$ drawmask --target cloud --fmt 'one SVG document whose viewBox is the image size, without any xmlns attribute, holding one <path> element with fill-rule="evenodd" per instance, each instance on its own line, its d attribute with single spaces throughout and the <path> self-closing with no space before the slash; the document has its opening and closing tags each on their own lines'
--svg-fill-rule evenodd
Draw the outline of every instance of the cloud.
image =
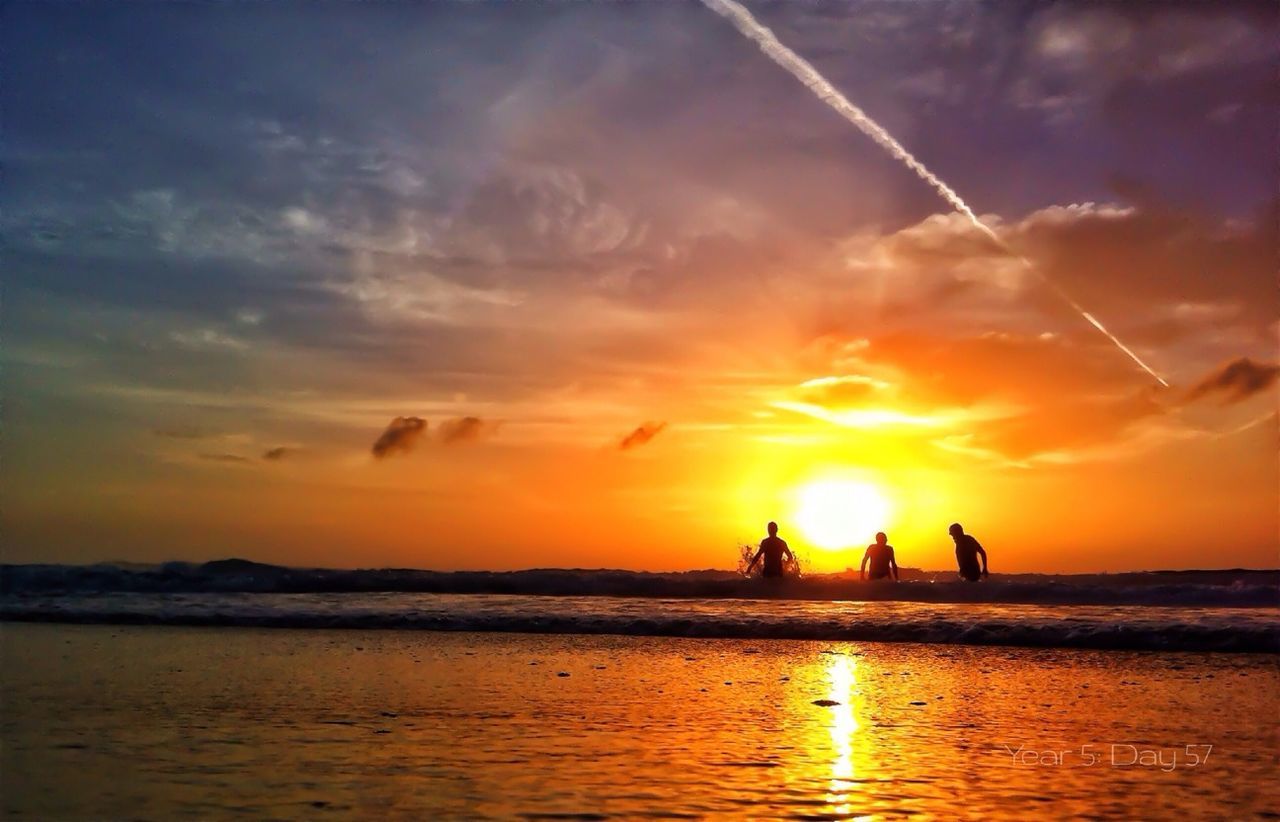
<svg viewBox="0 0 1280 822">
<path fill-rule="evenodd" d="M 439 424 L 435 440 L 440 443 L 446 445 L 474 442 L 489 434 L 498 427 L 496 422 L 486 421 L 474 416 L 467 416 L 443 421 Z"/>
<path fill-rule="evenodd" d="M 399 452 L 410 452 L 419 438 L 427 430 L 427 422 L 419 417 L 397 417 L 393 419 L 371 447 L 371 452 L 375 458 L 381 459 Z"/>
<path fill-rule="evenodd" d="M 624 252 L 642 243 L 648 230 L 644 222 L 609 200 L 607 192 L 569 166 L 532 164 L 505 168 L 483 181 L 471 192 L 459 219 L 441 240 L 444 250 L 454 255 L 472 257 L 493 264 L 523 260 L 576 260 L 585 256 Z"/>
<path fill-rule="evenodd" d="M 191 331 L 175 331 L 170 334 L 170 339 L 184 348 L 195 350 L 208 350 L 219 349 L 242 350 L 248 348 L 248 343 L 241 339 L 224 334 L 208 327 Z"/>
<path fill-rule="evenodd" d="M 236 311 L 235 316 L 236 321 L 245 325 L 255 326 L 260 325 L 267 315 L 261 310 L 253 308 L 244 308 Z"/>
<path fill-rule="evenodd" d="M 1221 404 L 1226 405 L 1240 402 L 1258 393 L 1268 390 L 1280 377 L 1280 364 L 1254 361 L 1248 357 L 1241 357 L 1223 365 L 1203 378 L 1186 392 L 1186 402 L 1194 402 L 1211 395 L 1221 395 Z"/>
<path fill-rule="evenodd" d="M 667 422 L 654 422 L 650 421 L 641 425 L 625 436 L 619 443 L 619 449 L 625 451 L 646 444 L 666 427 Z"/>
<path fill-rule="evenodd" d="M 993 332 L 971 334 L 907 333 L 895 332 L 874 338 L 856 356 L 860 372 L 893 385 L 892 395 L 899 403 L 923 411 L 940 405 L 967 407 L 990 399 L 1026 406 L 1059 401 L 1064 397 L 1109 394 L 1130 390 L 1141 381 L 1132 366 L 1103 343 L 1087 338 L 1080 344 L 1058 335 Z"/>
<path fill-rule="evenodd" d="M 1146 357 L 1145 345 L 1165 346 L 1176 339 L 1201 346 L 1230 345 L 1235 352 L 1242 337 L 1262 338 L 1265 327 L 1275 319 L 1271 272 L 1279 203 L 1269 201 L 1246 219 L 1217 218 L 1159 203 L 1137 206 L 1087 202 L 1044 207 L 1013 221 L 985 216 L 999 236 L 1033 262 L 1033 268 L 987 247 L 960 215 L 935 215 L 889 234 L 865 229 L 839 242 L 835 260 L 805 267 L 823 287 L 812 307 L 819 334 L 841 331 L 846 338 L 867 336 L 866 328 L 914 327 L 919 329 L 1052 331 L 1089 341 L 1097 333 L 1042 283 L 1040 273 L 1057 283 Z"/>
<path fill-rule="evenodd" d="M 296 449 L 280 446 L 270 448 L 263 452 L 262 459 L 270 461 L 279 461 L 294 453 Z"/>
<path fill-rule="evenodd" d="M 804 401 L 817 405 L 828 407 L 840 407 L 874 398 L 890 387 L 884 382 L 864 375 L 854 374 L 852 375 L 830 376 L 811 379 L 799 385 L 799 393 Z"/>
<path fill-rule="evenodd" d="M 1224 406 L 1241 402 L 1280 384 L 1280 364 L 1239 357 L 1220 366 L 1181 394 L 1149 385 L 1103 344 L 1046 333 L 1036 335 L 990 332 L 973 336 L 896 333 L 870 339 L 849 355 L 829 336 L 811 346 L 819 368 L 827 358 L 866 375 L 855 379 L 823 377 L 803 382 L 795 394 L 806 402 L 777 402 L 773 405 L 842 426 L 870 428 L 886 436 L 909 436 L 912 429 L 945 451 L 1008 465 L 1061 464 L 1122 456 L 1197 433 L 1179 411 L 1181 405 L 1216 396 Z M 1177 315 L 1235 316 L 1214 306 L 1184 304 L 1172 306 Z M 832 396 L 824 396 L 824 389 L 837 389 Z"/>
<path fill-rule="evenodd" d="M 1011 229 L 1009 242 L 1029 255 L 1050 278 L 1063 285 L 1088 307 L 1114 315 L 1147 316 L 1154 305 L 1219 302 L 1228 298 L 1242 303 L 1255 321 L 1263 322 L 1273 315 L 1271 285 L 1274 206 L 1269 206 L 1251 222 L 1216 221 L 1172 210 L 1141 210 L 1105 205 L 1088 204 L 1065 207 L 1051 207 L 1034 212 Z M 1117 281 L 1126 283 L 1123 289 L 1113 287 Z"/>
<path fill-rule="evenodd" d="M 423 269 L 421 264 L 401 256 L 358 251 L 351 255 L 349 275 L 330 284 L 329 288 L 360 307 L 371 319 L 381 322 L 430 322 L 455 325 L 471 324 L 487 317 L 500 316 L 519 304 L 523 298 L 517 291 L 501 288 L 481 288 L 444 278 Z"/>
<path fill-rule="evenodd" d="M 1068 460 L 1067 452 L 1093 448 L 1094 453 L 1103 453 L 1098 448 L 1115 442 L 1127 429 L 1145 419 L 1162 415 L 1168 410 L 1154 389 L 1144 387 L 1132 393 L 1102 398 L 1068 399 L 1047 403 L 1010 418 L 991 421 L 975 428 L 972 440 L 974 444 L 1013 460 L 1025 460 L 1037 457 L 1061 461 Z"/>
<path fill-rule="evenodd" d="M 187 440 L 202 439 L 212 436 L 211 434 L 198 428 L 187 426 L 177 426 L 173 427 L 152 429 L 152 434 L 158 437 Z"/>
<path fill-rule="evenodd" d="M 810 392 L 806 402 L 777 402 L 773 405 L 846 427 L 865 428 L 896 439 L 925 437 L 944 450 L 1007 464 L 1027 464 L 1032 460 L 1068 461 L 1083 448 L 1096 455 L 1145 420 L 1166 414 L 1170 405 L 1164 394 L 1147 387 L 1120 358 L 1098 343 L 1079 345 L 1056 335 L 989 332 L 970 336 L 892 333 L 869 339 L 850 354 L 826 337 L 815 355 L 840 359 L 863 375 L 854 380 L 821 378 L 801 384 L 800 397 Z M 822 396 L 822 388 L 838 389 L 832 396 Z"/>
<path fill-rule="evenodd" d="M 226 453 L 201 453 L 199 458 L 204 460 L 218 462 L 239 464 L 248 463 L 249 459 L 244 456 Z"/>
</svg>

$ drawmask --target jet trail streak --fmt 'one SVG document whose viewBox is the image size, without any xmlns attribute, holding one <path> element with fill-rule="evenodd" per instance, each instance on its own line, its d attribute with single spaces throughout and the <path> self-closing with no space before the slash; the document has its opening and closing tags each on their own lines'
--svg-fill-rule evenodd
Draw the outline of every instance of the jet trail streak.
<svg viewBox="0 0 1280 822">
<path fill-rule="evenodd" d="M 1006 253 L 1022 261 L 1088 322 L 1146 372 L 1167 388 L 1168 383 L 1063 289 L 1034 267 L 1028 259 L 1014 252 L 992 229 L 982 222 L 959 195 L 918 160 L 890 134 L 821 75 L 809 62 L 778 40 L 771 30 L 759 23 L 748 10 L 734 0 L 701 0 L 707 7 L 728 20 L 743 35 L 754 42 L 768 57 L 807 87 L 820 99 L 933 187 L 936 192 Z"/>
</svg>

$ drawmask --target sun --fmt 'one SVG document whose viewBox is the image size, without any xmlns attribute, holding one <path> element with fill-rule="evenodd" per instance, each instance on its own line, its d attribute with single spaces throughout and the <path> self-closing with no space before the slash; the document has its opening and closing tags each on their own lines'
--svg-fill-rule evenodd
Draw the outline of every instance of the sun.
<svg viewBox="0 0 1280 822">
<path fill-rule="evenodd" d="M 892 507 L 883 493 L 874 484 L 852 480 L 824 480 L 810 483 L 798 489 L 794 520 L 806 539 L 816 547 L 831 550 L 871 543 L 877 531 L 886 530 Z"/>
</svg>

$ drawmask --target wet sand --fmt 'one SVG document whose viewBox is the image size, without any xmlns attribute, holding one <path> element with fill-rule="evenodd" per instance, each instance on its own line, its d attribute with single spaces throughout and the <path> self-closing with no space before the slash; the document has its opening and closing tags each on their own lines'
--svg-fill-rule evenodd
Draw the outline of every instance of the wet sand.
<svg viewBox="0 0 1280 822">
<path fill-rule="evenodd" d="M 964 647 L 935 645 L 592 636 L 7 624 L 1 627 L 0 807 L 7 816 L 38 818 L 307 817 L 642 817 L 740 816 L 810 818 L 920 814 L 978 818 L 1043 816 L 1240 818 L 1278 808 L 1280 674 L 1276 656 Z"/>
</svg>

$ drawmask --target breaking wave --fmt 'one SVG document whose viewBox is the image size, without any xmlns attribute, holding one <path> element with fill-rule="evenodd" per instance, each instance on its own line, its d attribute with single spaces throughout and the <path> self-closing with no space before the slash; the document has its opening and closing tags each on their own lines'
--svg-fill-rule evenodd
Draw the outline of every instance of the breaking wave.
<svg viewBox="0 0 1280 822">
<path fill-rule="evenodd" d="M 379 594 L 177 594 L 115 593 L 82 595 L 12 594 L 0 598 L 0 620 L 49 622 L 327 629 L 384 629 L 561 634 L 602 634 L 715 638 L 863 641 L 1169 651 L 1280 652 L 1280 629 L 1273 609 L 948 603 L 574 597 L 383 593 Z"/>
<path fill-rule="evenodd" d="M 1000 576 L 979 584 L 956 582 L 944 575 L 909 572 L 904 583 L 861 583 L 837 576 L 815 576 L 773 585 L 720 571 L 661 574 L 624 571 L 547 570 L 449 573 L 393 569 L 363 570 L 295 569 L 235 559 L 202 564 L 172 563 L 156 566 L 0 565 L 0 620 L 155 625 L 414 630 L 893 642 L 1168 651 L 1280 652 L 1280 572 L 1247 570 L 1168 572 L 1078 576 Z"/>
</svg>

